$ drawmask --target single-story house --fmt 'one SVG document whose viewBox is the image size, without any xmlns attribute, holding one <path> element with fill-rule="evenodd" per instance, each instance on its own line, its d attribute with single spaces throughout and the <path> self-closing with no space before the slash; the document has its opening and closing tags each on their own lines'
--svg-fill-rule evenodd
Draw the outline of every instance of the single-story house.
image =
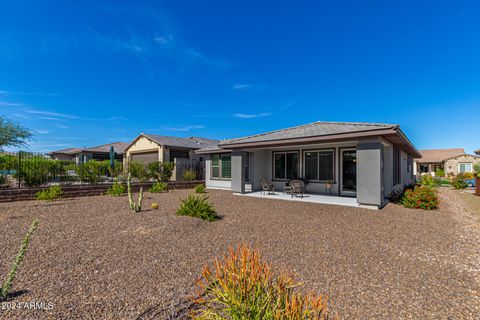
<svg viewBox="0 0 480 320">
<path fill-rule="evenodd" d="M 275 189 L 281 191 L 289 180 L 300 178 L 306 180 L 307 193 L 326 193 L 338 196 L 355 197 L 359 206 L 380 208 L 388 202 L 387 197 L 394 191 L 414 183 L 413 160 L 422 156 L 402 131 L 399 125 L 387 124 L 339 122 L 315 122 L 309 124 L 223 141 L 215 145 L 197 150 L 196 154 L 205 156 L 206 174 L 205 183 L 208 188 L 222 188 L 238 193 L 257 191 L 261 189 L 261 178 L 274 183 Z"/>
<path fill-rule="evenodd" d="M 123 161 L 124 153 L 125 149 L 129 144 L 125 142 L 116 142 L 88 148 L 71 148 L 53 151 L 48 154 L 52 159 L 63 160 L 75 161 L 75 163 L 79 164 L 87 162 L 90 160 L 94 160 L 101 161 L 110 159 L 110 150 L 113 146 L 115 154 L 115 159 L 121 162 Z"/>
<path fill-rule="evenodd" d="M 181 176 L 185 168 L 196 169 L 198 177 L 203 177 L 204 165 L 203 161 L 204 157 L 195 155 L 195 150 L 208 147 L 212 145 L 217 145 L 219 141 L 217 140 L 199 137 L 191 137 L 185 138 L 142 133 L 127 146 L 125 150 L 125 164 L 136 161 L 146 164 L 156 161 L 165 162 L 174 162 L 176 165 L 176 169 L 171 179 L 176 180 Z"/>
<path fill-rule="evenodd" d="M 415 160 L 415 173 L 426 174 L 430 174 L 434 176 L 437 169 L 443 169 L 446 176 L 452 175 L 456 175 L 460 173 L 473 172 L 473 168 L 475 164 L 480 163 L 480 156 L 466 154 L 464 148 L 453 148 L 449 149 L 441 149 L 419 150 L 423 158 Z"/>
</svg>

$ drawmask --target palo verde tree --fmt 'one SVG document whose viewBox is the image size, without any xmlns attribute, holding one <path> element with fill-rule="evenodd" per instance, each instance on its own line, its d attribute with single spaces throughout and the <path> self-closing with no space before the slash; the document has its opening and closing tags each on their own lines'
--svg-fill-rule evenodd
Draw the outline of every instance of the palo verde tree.
<svg viewBox="0 0 480 320">
<path fill-rule="evenodd" d="M 6 147 L 18 147 L 25 146 L 32 136 L 32 133 L 21 125 L 10 120 L 3 116 L 0 116 L 0 150 Z"/>
</svg>

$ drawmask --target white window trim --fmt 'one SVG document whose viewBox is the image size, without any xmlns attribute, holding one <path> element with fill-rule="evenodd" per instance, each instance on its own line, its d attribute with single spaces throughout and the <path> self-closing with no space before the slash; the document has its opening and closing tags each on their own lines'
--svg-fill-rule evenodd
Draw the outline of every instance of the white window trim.
<svg viewBox="0 0 480 320">
<path fill-rule="evenodd" d="M 210 179 L 213 180 L 221 180 L 230 181 L 231 179 L 231 177 L 225 178 L 227 177 L 223 177 L 222 172 L 222 157 L 225 156 L 230 156 L 230 160 L 231 159 L 231 155 L 230 153 L 226 154 L 218 153 L 216 154 L 212 154 L 211 160 Z M 219 172 L 219 177 L 214 177 L 213 174 L 213 155 L 218 155 L 219 157 L 219 166 L 218 164 Z"/>
<path fill-rule="evenodd" d="M 318 152 L 316 153 L 328 151 L 332 153 L 333 163 L 332 180 L 318 180 L 310 179 L 307 181 L 311 182 L 322 183 L 331 182 L 335 182 L 335 168 L 336 170 L 335 161 L 335 149 L 314 149 L 310 150 L 303 150 L 303 156 L 302 163 L 303 173 L 302 171 L 303 177 L 307 178 L 305 173 L 306 169 L 305 159 L 305 154 L 311 152 Z M 319 169 L 319 158 L 317 158 L 317 165 L 318 173 L 320 172 Z"/>
<path fill-rule="evenodd" d="M 463 172 L 466 173 L 472 173 L 473 171 L 473 165 L 472 163 L 468 163 L 462 162 L 464 163 L 458 163 L 458 172 L 461 173 L 460 167 L 462 166 L 460 165 L 465 165 L 465 170 L 466 169 L 466 166 L 469 165 L 469 169 L 468 171 L 466 170 Z"/>
</svg>

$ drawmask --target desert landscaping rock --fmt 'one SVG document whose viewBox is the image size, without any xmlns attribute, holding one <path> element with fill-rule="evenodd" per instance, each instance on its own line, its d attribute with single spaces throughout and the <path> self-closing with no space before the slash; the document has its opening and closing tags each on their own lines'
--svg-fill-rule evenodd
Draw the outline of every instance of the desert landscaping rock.
<svg viewBox="0 0 480 320">
<path fill-rule="evenodd" d="M 332 310 L 346 319 L 480 319 L 480 296 L 479 221 L 471 217 L 472 211 L 460 203 L 459 195 L 450 191 L 442 190 L 440 210 L 430 212 L 406 209 L 392 204 L 380 211 L 325 205 L 271 200 L 237 196 L 225 191 L 209 191 L 208 195 L 222 219 L 211 223 L 194 218 L 175 215 L 180 199 L 185 198 L 193 190 L 176 190 L 169 193 L 147 194 L 142 213 L 134 213 L 129 209 L 127 197 L 92 196 L 49 202 L 28 201 L 0 204 L 0 239 L 2 244 L 0 270 L 2 278 L 6 275 L 31 221 L 36 218 L 41 221 L 18 275 L 9 302 L 52 302 L 54 307 L 49 310 L 0 310 L 0 319 L 151 319 L 185 318 L 188 312 L 188 298 L 194 291 L 193 281 L 199 276 L 203 266 L 226 251 L 228 245 L 235 245 L 241 241 L 256 244 L 267 259 L 280 267 L 293 270 L 305 284 L 304 290 L 311 290 L 330 296 Z M 158 210 L 150 210 L 150 204 L 155 201 L 159 206 Z"/>
</svg>

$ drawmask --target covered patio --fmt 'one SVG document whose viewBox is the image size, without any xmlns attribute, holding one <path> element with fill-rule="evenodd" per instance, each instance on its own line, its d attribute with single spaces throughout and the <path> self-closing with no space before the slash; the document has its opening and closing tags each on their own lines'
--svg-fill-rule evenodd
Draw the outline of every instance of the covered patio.
<svg viewBox="0 0 480 320">
<path fill-rule="evenodd" d="M 261 191 L 252 191 L 254 192 L 238 193 L 233 193 L 236 195 L 241 196 L 280 200 L 289 201 L 293 201 L 309 203 L 313 203 L 333 205 L 347 206 L 352 207 L 359 207 L 356 197 L 345 197 L 329 195 L 311 194 L 304 194 L 303 197 L 296 195 L 292 196 L 291 194 L 284 193 L 276 191 L 272 193 L 264 193 Z"/>
</svg>

